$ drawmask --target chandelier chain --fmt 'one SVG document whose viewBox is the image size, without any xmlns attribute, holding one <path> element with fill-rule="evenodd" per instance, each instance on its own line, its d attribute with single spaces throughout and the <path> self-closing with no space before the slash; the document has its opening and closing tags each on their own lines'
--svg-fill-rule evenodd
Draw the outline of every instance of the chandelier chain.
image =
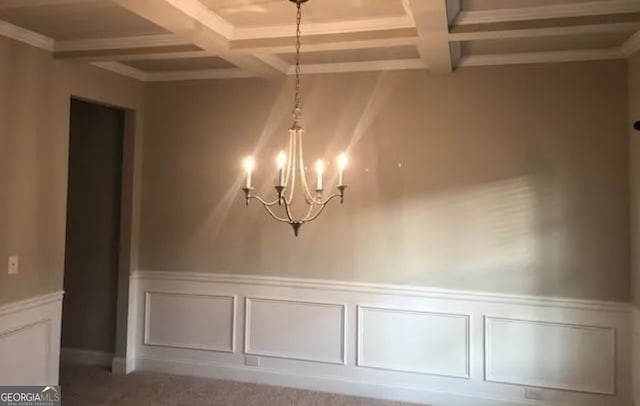
<svg viewBox="0 0 640 406">
<path fill-rule="evenodd" d="M 301 2 L 297 0 L 296 5 L 297 5 L 296 28 L 296 37 L 295 80 L 295 95 L 293 117 L 295 123 L 298 123 L 299 118 L 301 114 L 300 101 L 300 85 L 301 63 L 301 58 L 300 54 L 301 46 L 301 23 L 302 19 Z"/>
</svg>

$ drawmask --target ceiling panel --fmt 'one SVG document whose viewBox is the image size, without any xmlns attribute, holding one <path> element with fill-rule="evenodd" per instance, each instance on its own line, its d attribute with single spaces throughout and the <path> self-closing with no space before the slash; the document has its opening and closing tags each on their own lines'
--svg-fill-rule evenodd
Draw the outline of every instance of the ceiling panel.
<svg viewBox="0 0 640 406">
<path fill-rule="evenodd" d="M 450 28 L 450 33 L 478 32 L 529 29 L 563 27 L 590 26 L 607 25 L 621 23 L 629 23 L 630 29 L 640 29 L 640 13 L 629 13 L 625 14 L 605 15 L 547 19 L 539 20 L 528 20 L 494 23 L 472 24 L 457 25 Z"/>
<path fill-rule="evenodd" d="M 201 0 L 204 4 L 234 25 L 245 26 L 279 25 L 295 23 L 296 10 L 294 4 L 287 0 Z M 324 22 L 339 21 L 386 17 L 396 17 L 406 15 L 401 0 L 311 0 L 303 6 L 303 22 Z"/>
<path fill-rule="evenodd" d="M 390 47 L 333 51 L 311 52 L 302 53 L 302 64 L 342 63 L 368 61 L 403 59 L 416 59 L 420 57 L 415 46 L 404 46 L 400 47 Z M 281 58 L 291 65 L 295 63 L 295 53 L 279 55 Z"/>
<path fill-rule="evenodd" d="M 206 57 L 174 59 L 133 61 L 123 62 L 127 65 L 146 72 L 164 72 L 175 71 L 198 70 L 235 68 L 234 65 L 221 58 L 213 56 L 209 56 Z"/>
<path fill-rule="evenodd" d="M 482 40 L 471 41 L 462 43 L 462 47 L 463 55 L 507 54 L 512 53 L 556 51 L 570 50 L 603 49 L 613 48 L 621 45 L 634 33 L 632 32 L 624 32 L 604 33 L 584 35 L 571 35 L 547 37 L 520 38 Z"/>
<path fill-rule="evenodd" d="M 65 4 L 41 5 L 37 7 L 0 8 L 0 19 L 13 24 L 58 40 L 87 39 L 134 36 L 142 35 L 166 33 L 163 29 L 107 1 L 99 0 L 87 0 Z"/>
<path fill-rule="evenodd" d="M 502 9 L 507 9 L 550 6 L 559 5 L 565 5 L 585 3 L 595 1 L 593 0 L 463 0 L 462 3 L 463 10 L 472 11 Z"/>
</svg>

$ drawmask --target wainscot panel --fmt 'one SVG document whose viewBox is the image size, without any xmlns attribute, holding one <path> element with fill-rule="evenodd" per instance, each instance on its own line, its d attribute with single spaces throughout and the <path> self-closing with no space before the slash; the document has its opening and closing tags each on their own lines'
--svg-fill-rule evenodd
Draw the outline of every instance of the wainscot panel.
<svg viewBox="0 0 640 406">
<path fill-rule="evenodd" d="M 131 276 L 128 365 L 141 369 L 278 385 L 444 406 L 570 405 L 581 406 L 631 406 L 631 306 L 625 303 L 619 303 L 470 292 L 403 286 L 286 278 L 171 272 L 137 272 Z"/>
</svg>

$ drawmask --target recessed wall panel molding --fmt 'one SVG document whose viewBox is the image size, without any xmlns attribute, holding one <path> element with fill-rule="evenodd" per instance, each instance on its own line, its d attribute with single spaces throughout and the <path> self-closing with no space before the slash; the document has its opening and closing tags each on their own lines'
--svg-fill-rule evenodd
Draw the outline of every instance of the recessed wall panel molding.
<svg viewBox="0 0 640 406">
<path fill-rule="evenodd" d="M 57 385 L 59 364 L 62 291 L 0 306 L 0 385 Z"/>
<path fill-rule="evenodd" d="M 234 353 L 235 341 L 236 297 L 232 295 L 223 295 L 188 293 L 165 291 L 147 291 L 145 297 L 145 317 L 144 344 L 150 346 L 157 346 L 199 350 L 226 352 Z"/>
<path fill-rule="evenodd" d="M 632 403 L 631 306 L 622 303 L 434 289 L 425 287 L 258 276 L 172 272 L 134 272 L 130 287 L 131 301 L 130 308 L 133 348 L 127 355 L 137 369 L 259 383 L 442 406 L 509 406 L 530 404 L 534 395 L 538 406 L 627 406 Z"/>
<path fill-rule="evenodd" d="M 269 298 L 247 297 L 246 302 L 245 337 L 245 352 L 248 354 L 333 364 L 344 364 L 346 360 L 346 305 L 337 303 L 314 302 L 302 300 L 296 300 Z"/>
<path fill-rule="evenodd" d="M 612 327 L 603 327 L 495 317 L 485 317 L 485 372 L 487 381 L 589 393 L 613 395 L 616 391 L 616 330 Z"/>
<path fill-rule="evenodd" d="M 470 360 L 469 315 L 441 313 L 406 309 L 369 306 L 358 306 L 357 366 L 376 368 L 396 371 L 438 375 L 461 378 L 470 378 Z"/>
</svg>

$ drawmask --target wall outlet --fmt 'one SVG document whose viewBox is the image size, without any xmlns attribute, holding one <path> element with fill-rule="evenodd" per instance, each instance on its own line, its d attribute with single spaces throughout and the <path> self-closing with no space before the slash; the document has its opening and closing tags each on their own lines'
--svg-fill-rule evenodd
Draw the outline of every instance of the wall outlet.
<svg viewBox="0 0 640 406">
<path fill-rule="evenodd" d="M 13 274 L 17 274 L 19 271 L 19 257 L 17 256 L 10 256 L 8 259 L 8 274 L 13 275 Z"/>
<path fill-rule="evenodd" d="M 528 387 L 526 388 L 525 389 L 525 397 L 526 399 L 535 400 L 544 400 L 544 390 L 540 388 L 536 388 Z"/>
<path fill-rule="evenodd" d="M 256 356 L 246 356 L 245 359 L 245 364 L 246 366 L 259 367 L 260 365 L 260 357 Z"/>
</svg>

